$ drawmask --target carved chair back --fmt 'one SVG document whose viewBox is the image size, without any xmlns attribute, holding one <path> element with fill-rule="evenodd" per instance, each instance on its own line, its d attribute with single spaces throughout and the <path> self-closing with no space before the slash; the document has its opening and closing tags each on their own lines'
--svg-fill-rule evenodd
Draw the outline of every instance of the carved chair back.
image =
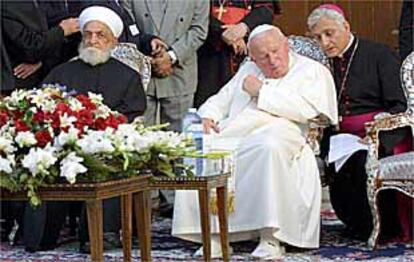
<svg viewBox="0 0 414 262">
<path fill-rule="evenodd" d="M 141 79 L 145 92 L 146 90 L 151 78 L 151 58 L 141 53 L 137 48 L 135 44 L 131 43 L 119 43 L 112 52 L 111 56 L 125 64 L 140 74 Z"/>
</svg>

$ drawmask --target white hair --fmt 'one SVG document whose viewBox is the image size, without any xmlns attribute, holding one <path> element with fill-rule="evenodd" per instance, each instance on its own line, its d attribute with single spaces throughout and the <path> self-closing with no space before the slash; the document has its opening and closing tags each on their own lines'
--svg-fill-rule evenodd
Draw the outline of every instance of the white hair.
<svg viewBox="0 0 414 262">
<path fill-rule="evenodd" d="M 345 29 L 344 24 L 345 20 L 344 16 L 339 13 L 336 11 L 330 9 L 322 8 L 315 8 L 308 17 L 307 21 L 307 25 L 309 29 L 310 29 L 316 25 L 322 17 L 325 17 L 334 21 L 342 28 L 340 29 Z"/>
<path fill-rule="evenodd" d="M 79 54 L 79 59 L 80 59 L 84 62 L 93 66 L 95 66 L 99 64 L 102 64 L 106 62 L 110 59 L 111 55 L 111 49 L 103 50 L 93 47 L 85 47 L 84 42 L 82 41 L 79 46 L 78 50 Z"/>
</svg>

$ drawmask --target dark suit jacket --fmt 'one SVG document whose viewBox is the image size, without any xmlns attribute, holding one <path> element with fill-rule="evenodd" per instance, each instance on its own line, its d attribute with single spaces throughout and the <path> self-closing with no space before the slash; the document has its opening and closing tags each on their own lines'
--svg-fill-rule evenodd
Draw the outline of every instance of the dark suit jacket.
<svg viewBox="0 0 414 262">
<path fill-rule="evenodd" d="M 413 38 L 414 30 L 413 32 L 414 26 L 414 5 L 413 0 L 404 0 L 402 6 L 400 22 L 399 31 L 399 52 L 402 61 L 413 51 L 413 44 L 414 46 Z"/>
<path fill-rule="evenodd" d="M 56 27 L 48 29 L 46 18 L 36 1 L 1 1 L 1 8 L 2 34 L 3 42 L 9 56 L 12 68 L 21 63 L 35 63 L 49 59 L 56 55 L 56 49 L 60 48 L 64 40 L 64 33 L 61 27 Z M 15 79 L 17 87 L 29 88 L 39 83 L 47 71 L 47 67 L 43 67 L 25 80 Z"/>
</svg>

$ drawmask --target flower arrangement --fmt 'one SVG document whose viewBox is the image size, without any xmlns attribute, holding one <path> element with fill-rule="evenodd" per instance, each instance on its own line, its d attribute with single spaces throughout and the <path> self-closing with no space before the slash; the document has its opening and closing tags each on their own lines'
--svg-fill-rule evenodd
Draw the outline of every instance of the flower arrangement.
<svg viewBox="0 0 414 262">
<path fill-rule="evenodd" d="M 65 92 L 64 88 L 57 86 L 48 86 L 42 89 L 24 90 L 16 90 L 11 95 L 0 100 L 0 188 L 5 188 L 11 191 L 26 190 L 30 203 L 35 206 L 39 205 L 41 201 L 36 192 L 38 187 L 49 183 L 64 182 L 74 183 L 78 181 L 99 181 L 139 175 L 139 170 L 150 170 L 155 174 L 174 175 L 174 166 L 178 166 L 175 160 L 182 156 L 196 156 L 200 154 L 191 149 L 191 140 L 175 132 L 160 131 L 165 125 L 145 127 L 138 121 L 128 124 L 125 116 L 109 109 L 103 102 L 102 96 L 91 93 L 87 95 L 76 95 Z"/>
</svg>

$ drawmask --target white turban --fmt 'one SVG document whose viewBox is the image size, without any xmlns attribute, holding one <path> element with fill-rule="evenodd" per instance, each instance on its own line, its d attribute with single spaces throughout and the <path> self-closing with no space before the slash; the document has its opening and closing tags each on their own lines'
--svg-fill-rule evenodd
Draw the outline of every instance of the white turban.
<svg viewBox="0 0 414 262">
<path fill-rule="evenodd" d="M 111 31 L 117 39 L 121 34 L 123 30 L 123 22 L 119 16 L 115 12 L 108 8 L 101 6 L 92 6 L 87 8 L 82 11 L 79 17 L 79 22 L 82 33 L 84 28 L 84 27 L 88 22 L 93 21 L 98 21 L 108 26 Z"/>
<path fill-rule="evenodd" d="M 267 24 L 263 24 L 254 28 L 250 34 L 248 38 L 248 48 L 250 45 L 250 43 L 253 38 L 260 34 L 270 30 L 276 30 L 280 32 L 281 34 L 281 31 L 275 26 Z"/>
</svg>

